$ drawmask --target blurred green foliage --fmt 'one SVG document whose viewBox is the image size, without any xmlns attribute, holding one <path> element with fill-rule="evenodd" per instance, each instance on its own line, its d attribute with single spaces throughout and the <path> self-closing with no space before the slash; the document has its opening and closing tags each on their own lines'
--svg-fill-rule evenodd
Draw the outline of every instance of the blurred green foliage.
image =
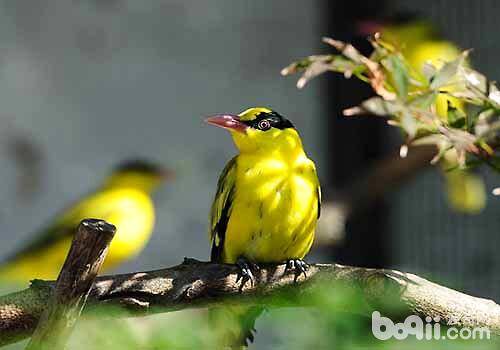
<svg viewBox="0 0 500 350">
<path fill-rule="evenodd" d="M 326 282 L 320 287 L 299 295 L 291 288 L 282 293 L 273 293 L 273 297 L 264 300 L 274 305 L 290 305 L 297 301 L 297 297 L 301 298 L 300 303 L 308 307 L 276 307 L 268 308 L 257 321 L 255 343 L 250 345 L 250 349 L 339 349 L 420 349 L 424 350 L 443 349 L 479 349 L 490 350 L 499 349 L 500 339 L 496 338 L 477 340 L 417 340 L 410 334 L 406 340 L 391 339 L 386 341 L 377 340 L 372 334 L 370 313 L 379 309 L 383 316 L 388 317 L 395 322 L 402 322 L 407 315 L 393 295 L 386 294 L 376 306 L 367 303 L 361 290 L 352 286 Z M 118 350 L 217 349 L 215 342 L 217 337 L 215 332 L 224 330 L 220 323 L 217 330 L 209 323 L 207 309 L 193 309 L 171 312 L 164 309 L 153 309 L 151 315 L 142 317 L 127 317 L 127 311 L 117 307 L 108 306 L 88 310 L 79 320 L 68 345 L 68 349 L 77 350 L 97 349 Z M 25 345 L 25 341 L 4 347 L 4 349 L 22 349 Z M 446 329 L 442 325 L 441 330 L 444 336 Z M 237 298 L 245 303 L 247 299 Z"/>
<path fill-rule="evenodd" d="M 405 340 L 397 340 L 379 341 L 372 335 L 370 313 L 366 311 L 369 307 L 356 289 L 340 286 L 336 290 L 329 285 L 317 293 L 308 296 L 313 307 L 289 307 L 268 309 L 257 322 L 256 342 L 249 347 L 255 349 L 398 349 L 498 349 L 500 343 L 497 339 L 485 340 L 416 340 L 414 336 L 410 336 Z M 85 318 L 80 321 L 68 347 L 75 350 L 92 349 L 118 349 L 122 350 L 133 349 L 216 349 L 214 330 L 208 322 L 206 309 L 197 309 L 154 315 L 146 317 L 125 319 L 110 318 L 107 309 L 101 309 L 99 317 Z M 398 315 L 398 309 L 392 297 L 387 296 L 383 306 L 391 315 Z M 394 321 L 404 321 L 396 316 L 392 316 Z M 284 293 L 281 298 L 289 298 Z M 443 336 L 445 330 L 442 326 Z"/>
</svg>

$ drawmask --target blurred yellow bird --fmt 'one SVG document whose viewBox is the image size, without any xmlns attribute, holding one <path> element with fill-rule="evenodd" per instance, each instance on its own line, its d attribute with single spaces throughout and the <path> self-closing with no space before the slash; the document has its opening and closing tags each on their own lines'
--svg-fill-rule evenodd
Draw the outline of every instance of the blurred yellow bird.
<svg viewBox="0 0 500 350">
<path fill-rule="evenodd" d="M 35 236 L 34 240 L 6 259 L 0 267 L 0 280 L 6 282 L 25 282 L 35 278 L 46 279 L 56 279 L 67 254 L 75 230 L 82 219 L 89 218 L 97 218 L 105 220 L 118 227 L 102 269 L 108 270 L 115 267 L 140 253 L 148 241 L 153 231 L 155 219 L 155 209 L 150 195 L 162 182 L 170 177 L 170 173 L 158 166 L 144 161 L 139 160 L 124 163 L 117 167 L 98 190 L 82 199 L 58 215 L 51 224 Z"/>
<path fill-rule="evenodd" d="M 320 187 L 314 163 L 306 155 L 299 135 L 291 122 L 269 108 L 249 108 L 238 115 L 229 114 L 217 115 L 207 119 L 208 123 L 229 130 L 238 150 L 239 154 L 228 162 L 219 179 L 217 190 L 211 211 L 210 224 L 211 258 L 212 262 L 237 264 L 240 269 L 240 275 L 243 284 L 253 279 L 252 270 L 256 268 L 258 263 L 274 263 L 287 262 L 287 266 L 294 269 L 296 274 L 305 273 L 308 265 L 302 260 L 309 251 L 313 242 L 316 225 L 320 212 Z M 255 319 L 260 312 L 243 308 L 233 319 L 244 324 L 240 330 L 233 328 L 231 339 L 224 339 L 225 345 L 246 344 L 245 338 L 252 338 L 251 330 Z"/>
</svg>

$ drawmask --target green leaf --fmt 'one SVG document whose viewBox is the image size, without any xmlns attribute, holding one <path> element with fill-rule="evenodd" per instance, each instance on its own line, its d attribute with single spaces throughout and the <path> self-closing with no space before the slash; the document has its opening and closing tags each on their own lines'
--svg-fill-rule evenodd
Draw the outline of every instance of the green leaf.
<svg viewBox="0 0 500 350">
<path fill-rule="evenodd" d="M 423 65 L 422 69 L 422 73 L 425 78 L 430 82 L 432 81 L 437 71 L 436 67 L 430 63 L 429 62 L 425 62 Z"/>
<path fill-rule="evenodd" d="M 385 100 L 380 97 L 373 97 L 361 103 L 361 107 L 367 112 L 374 114 L 378 116 L 383 116 L 394 115 L 399 112 L 403 110 L 402 106 L 390 101 Z"/>
<path fill-rule="evenodd" d="M 500 115 L 498 111 L 494 109 L 490 108 L 480 112 L 475 123 L 474 132 L 477 137 L 482 138 L 486 140 L 491 140 L 500 139 Z"/>
<path fill-rule="evenodd" d="M 465 51 L 453 61 L 445 63 L 441 69 L 437 71 L 432 80 L 430 85 L 431 89 L 438 89 L 444 86 L 450 85 L 456 79 L 459 68 L 464 67 L 465 59 L 468 55 L 468 51 Z"/>
<path fill-rule="evenodd" d="M 382 61 L 383 64 L 391 75 L 398 96 L 405 100 L 408 94 L 409 74 L 408 70 L 404 62 L 398 55 L 392 54 Z"/>
<path fill-rule="evenodd" d="M 405 131 L 410 139 L 414 138 L 416 134 L 418 129 L 418 125 L 417 121 L 414 117 L 408 110 L 404 110 L 401 114 L 400 121 L 401 126 Z"/>
<path fill-rule="evenodd" d="M 460 110 L 456 108 L 448 101 L 448 107 L 447 116 L 448 124 L 454 128 L 462 129 L 466 129 L 466 115 Z"/>
<path fill-rule="evenodd" d="M 419 108 L 427 110 L 428 109 L 435 103 L 436 98 L 439 94 L 435 91 L 429 91 L 425 93 L 420 95 L 419 95 L 411 100 L 409 104 L 410 104 L 410 106 Z"/>
<path fill-rule="evenodd" d="M 487 92 L 487 79 L 485 76 L 478 72 L 472 69 L 468 68 L 464 68 L 463 73 L 463 75 L 467 84 L 480 92 L 484 94 Z"/>
<path fill-rule="evenodd" d="M 500 108 L 500 92 L 494 82 L 490 83 L 488 98 L 490 103 L 497 108 Z"/>
<path fill-rule="evenodd" d="M 479 151 L 478 147 L 475 144 L 478 140 L 476 136 L 466 131 L 458 129 L 446 127 L 440 127 L 439 131 L 448 138 L 449 142 L 453 145 L 457 152 L 460 159 L 461 153 L 467 152 L 477 154 Z M 465 163 L 465 158 L 461 160 L 461 164 Z"/>
</svg>

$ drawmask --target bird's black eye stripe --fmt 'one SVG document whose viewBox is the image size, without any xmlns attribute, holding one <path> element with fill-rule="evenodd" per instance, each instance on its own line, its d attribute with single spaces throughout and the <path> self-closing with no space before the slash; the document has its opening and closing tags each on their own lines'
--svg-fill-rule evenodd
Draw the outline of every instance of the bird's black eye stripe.
<svg viewBox="0 0 500 350">
<path fill-rule="evenodd" d="M 247 121 L 242 121 L 247 125 L 255 129 L 263 131 L 269 130 L 272 127 L 279 129 L 294 128 L 293 124 L 288 120 L 283 117 L 277 113 L 273 111 L 274 112 L 262 112 L 256 115 L 255 119 Z"/>
</svg>

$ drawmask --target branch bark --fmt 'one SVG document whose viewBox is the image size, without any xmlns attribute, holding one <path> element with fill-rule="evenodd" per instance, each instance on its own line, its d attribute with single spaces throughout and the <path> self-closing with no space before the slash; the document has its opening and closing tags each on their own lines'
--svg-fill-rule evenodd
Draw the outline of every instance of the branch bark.
<svg viewBox="0 0 500 350">
<path fill-rule="evenodd" d="M 255 283 L 242 286 L 237 280 L 237 267 L 230 265 L 208 263 L 186 258 L 184 263 L 170 268 L 154 271 L 99 277 L 90 294 L 86 309 L 90 315 L 94 309 L 108 305 L 119 306 L 125 311 L 117 316 L 137 316 L 183 309 L 215 306 L 221 303 L 242 303 L 266 305 L 271 307 L 298 306 L 318 306 L 318 293 L 335 293 L 344 288 L 356 293 L 365 301 L 362 308 L 354 311 L 369 316 L 373 310 L 384 311 L 384 301 L 390 300 L 391 305 L 400 304 L 402 315 L 416 314 L 421 316 L 440 317 L 441 323 L 464 327 L 488 327 L 492 333 L 500 334 L 500 306 L 491 300 L 473 297 L 434 283 L 412 274 L 397 271 L 324 264 L 310 265 L 307 277 L 301 276 L 295 284 L 293 272 L 285 272 L 285 265 L 265 265 L 255 275 Z M 35 281 L 27 290 L 0 297 L 0 345 L 29 336 L 42 312 L 45 302 L 54 288 L 54 282 Z M 350 305 L 348 311 L 353 311 Z"/>
<path fill-rule="evenodd" d="M 109 245 L 116 231 L 116 227 L 99 219 L 85 219 L 80 223 L 74 237 L 68 254 L 54 287 L 47 307 L 41 315 L 40 319 L 26 350 L 54 350 L 63 349 L 84 307 L 92 286 L 107 254 Z"/>
</svg>

